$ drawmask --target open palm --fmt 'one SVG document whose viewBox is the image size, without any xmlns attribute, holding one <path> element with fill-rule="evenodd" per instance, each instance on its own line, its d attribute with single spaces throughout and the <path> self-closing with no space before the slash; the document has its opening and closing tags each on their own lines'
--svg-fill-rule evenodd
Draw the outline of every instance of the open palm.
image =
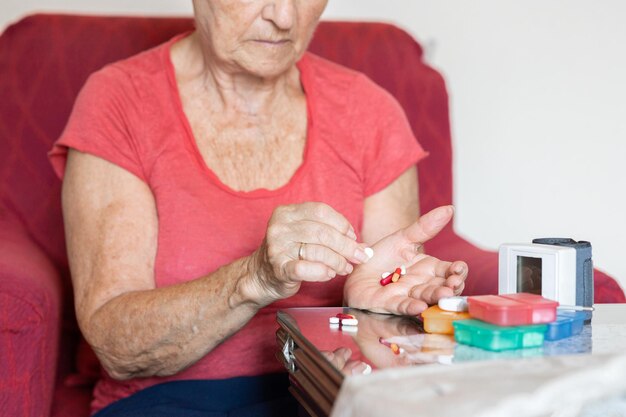
<svg viewBox="0 0 626 417">
<path fill-rule="evenodd" d="M 451 219 L 454 212 L 452 206 L 444 206 L 435 209 L 421 217 L 418 221 L 409 226 L 383 238 L 373 245 L 374 255 L 366 264 L 357 265 L 347 280 L 344 289 L 344 300 L 351 307 L 386 313 L 412 315 L 418 314 L 432 304 L 436 303 L 440 298 L 460 294 L 463 289 L 468 270 L 467 264 L 461 261 L 450 262 L 441 260 L 421 252 L 422 245 L 437 234 Z M 402 265 L 406 267 L 406 273 L 397 282 L 384 286 L 380 285 L 381 273 L 390 272 Z"/>
</svg>

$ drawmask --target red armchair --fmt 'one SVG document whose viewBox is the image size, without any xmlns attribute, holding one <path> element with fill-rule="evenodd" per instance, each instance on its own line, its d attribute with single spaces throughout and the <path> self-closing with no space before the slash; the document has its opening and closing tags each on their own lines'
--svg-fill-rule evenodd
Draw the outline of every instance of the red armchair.
<svg viewBox="0 0 626 417">
<path fill-rule="evenodd" d="M 89 74 L 107 63 L 126 57 L 165 41 L 177 33 L 191 29 L 192 19 L 166 18 L 120 18 L 52 15 L 37 15 L 24 19 L 9 27 L 0 38 L 0 251 L 0 409 L 5 416 L 88 416 L 91 383 L 95 371 L 93 354 L 81 344 L 74 317 L 60 206 L 60 185 L 47 162 L 46 153 L 63 129 L 76 95 Z M 310 49 L 317 54 L 364 72 L 394 95 L 404 107 L 416 135 L 431 156 L 419 164 L 420 203 L 422 212 L 452 202 L 451 148 L 447 96 L 443 78 L 423 62 L 421 47 L 403 31 L 387 24 L 326 22 L 321 24 Z M 445 259 L 466 259 L 471 271 L 467 284 L 467 293 L 495 293 L 497 289 L 497 254 L 480 250 L 458 236 L 450 225 L 426 249 L 431 253 Z M 624 294 L 614 280 L 596 271 L 595 302 L 625 302 Z"/>
</svg>

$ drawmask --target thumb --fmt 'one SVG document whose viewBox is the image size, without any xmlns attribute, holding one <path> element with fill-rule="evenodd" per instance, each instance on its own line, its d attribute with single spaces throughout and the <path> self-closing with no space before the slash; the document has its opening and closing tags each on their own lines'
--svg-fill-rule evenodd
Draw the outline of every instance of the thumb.
<svg viewBox="0 0 626 417">
<path fill-rule="evenodd" d="M 435 237 L 446 225 L 451 220 L 454 213 L 454 208 L 450 205 L 436 208 L 420 217 L 418 221 L 404 229 L 404 236 L 412 242 L 423 243 Z"/>
</svg>

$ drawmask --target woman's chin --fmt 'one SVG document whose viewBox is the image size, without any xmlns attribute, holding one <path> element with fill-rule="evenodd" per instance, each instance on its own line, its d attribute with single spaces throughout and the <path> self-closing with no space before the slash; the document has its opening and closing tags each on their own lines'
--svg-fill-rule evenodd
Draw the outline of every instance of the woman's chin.
<svg viewBox="0 0 626 417">
<path fill-rule="evenodd" d="M 241 61 L 239 65 L 248 73 L 263 78 L 276 78 L 287 74 L 295 67 L 298 57 L 295 53 L 272 53 L 256 53 Z"/>
</svg>

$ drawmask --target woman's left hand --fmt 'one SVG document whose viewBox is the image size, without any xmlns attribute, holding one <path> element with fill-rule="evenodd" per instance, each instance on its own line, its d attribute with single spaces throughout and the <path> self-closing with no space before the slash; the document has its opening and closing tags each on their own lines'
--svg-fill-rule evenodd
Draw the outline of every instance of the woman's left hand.
<svg viewBox="0 0 626 417">
<path fill-rule="evenodd" d="M 468 271 L 467 263 L 461 261 L 449 262 L 421 253 L 422 244 L 437 235 L 452 218 L 454 211 L 453 206 L 444 206 L 435 209 L 421 217 L 417 222 L 382 239 L 372 246 L 375 256 L 366 263 L 357 266 L 347 280 L 344 289 L 344 298 L 348 306 L 377 312 L 408 315 L 417 315 L 441 298 L 461 294 Z M 380 282 L 382 273 L 391 272 L 403 265 L 407 272 L 397 282 L 382 286 Z"/>
</svg>

